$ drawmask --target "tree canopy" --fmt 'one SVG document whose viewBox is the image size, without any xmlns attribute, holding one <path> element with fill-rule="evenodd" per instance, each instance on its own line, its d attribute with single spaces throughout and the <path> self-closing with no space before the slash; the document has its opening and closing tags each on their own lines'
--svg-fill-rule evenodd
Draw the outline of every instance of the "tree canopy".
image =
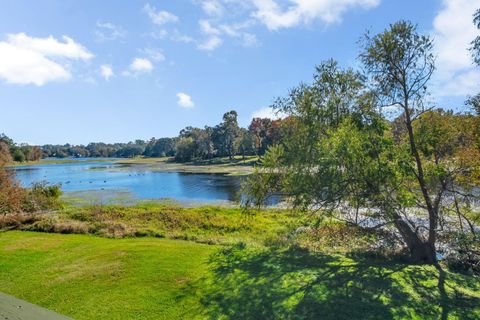
<svg viewBox="0 0 480 320">
<path fill-rule="evenodd" d="M 278 99 L 274 105 L 276 109 L 286 113 L 291 124 L 290 131 L 278 145 L 267 150 L 263 163 L 246 187 L 249 197 L 245 204 L 262 204 L 271 195 L 279 192 L 290 198 L 294 207 L 303 211 L 316 211 L 319 218 L 330 216 L 353 223 L 374 227 L 393 226 L 408 249 L 413 260 L 422 263 L 435 263 L 439 226 L 450 212 L 455 212 L 461 221 L 468 221 L 469 202 L 475 195 L 471 191 L 479 182 L 480 155 L 479 122 L 478 116 L 457 114 L 427 107 L 426 98 L 429 81 L 435 68 L 432 39 L 427 35 L 419 34 L 415 25 L 401 20 L 383 32 L 373 36 L 367 33 L 362 41 L 362 51 L 359 57 L 365 70 L 364 74 L 351 69 L 341 69 L 334 60 L 324 61 L 316 69 L 312 84 L 302 84 L 292 90 L 287 97 Z M 402 114 L 391 122 L 382 110 L 386 107 L 399 109 Z"/>
</svg>

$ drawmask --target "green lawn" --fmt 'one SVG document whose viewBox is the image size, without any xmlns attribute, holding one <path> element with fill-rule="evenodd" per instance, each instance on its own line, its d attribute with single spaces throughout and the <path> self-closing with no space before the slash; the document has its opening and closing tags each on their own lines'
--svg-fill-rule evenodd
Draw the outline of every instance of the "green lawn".
<svg viewBox="0 0 480 320">
<path fill-rule="evenodd" d="M 459 275 L 430 266 L 410 266 L 398 261 L 350 252 L 340 254 L 313 252 L 293 246 L 267 247 L 256 245 L 213 246 L 176 240 L 145 238 L 110 239 L 87 235 L 67 235 L 12 231 L 0 233 L 0 291 L 78 319 L 326 319 L 480 319 L 480 282 L 478 278 Z"/>
<path fill-rule="evenodd" d="M 200 304 L 195 295 L 184 295 L 185 289 L 193 281 L 204 275 L 207 269 L 207 258 L 217 247 L 190 242 L 148 238 L 136 239 L 109 239 L 85 235 L 68 235 L 22 232 L 0 233 L 0 290 L 6 293 L 77 319 L 190 319 L 196 315 Z"/>
</svg>

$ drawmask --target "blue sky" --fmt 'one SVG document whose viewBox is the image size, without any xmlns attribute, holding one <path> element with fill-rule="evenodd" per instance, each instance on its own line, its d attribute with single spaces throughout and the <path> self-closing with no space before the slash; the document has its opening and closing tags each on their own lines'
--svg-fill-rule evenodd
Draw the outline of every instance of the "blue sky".
<svg viewBox="0 0 480 320">
<path fill-rule="evenodd" d="M 480 6 L 480 0 L 155 0 L 38 0 L 0 0 L 0 130 L 20 142 L 35 144 L 58 143 L 85 144 L 92 141 L 123 142 L 139 138 L 174 136 L 186 125 L 201 126 L 219 123 L 223 113 L 232 109 L 238 110 L 241 125 L 247 125 L 254 115 L 267 115 L 269 106 L 275 97 L 285 95 L 289 89 L 302 81 L 310 81 L 315 65 L 328 58 L 335 58 L 344 66 L 357 67 L 358 40 L 367 28 L 377 33 L 399 19 L 406 19 L 418 24 L 421 31 L 435 36 L 438 69 L 432 84 L 432 103 L 448 108 L 460 108 L 466 95 L 476 93 L 480 83 L 480 71 L 472 65 L 466 47 L 478 33 L 471 22 L 473 11 Z"/>
</svg>

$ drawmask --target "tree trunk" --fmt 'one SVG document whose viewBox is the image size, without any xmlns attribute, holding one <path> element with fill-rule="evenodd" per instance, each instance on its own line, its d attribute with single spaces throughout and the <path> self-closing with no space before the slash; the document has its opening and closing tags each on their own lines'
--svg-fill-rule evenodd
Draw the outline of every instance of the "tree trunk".
<svg viewBox="0 0 480 320">
<path fill-rule="evenodd" d="M 438 223 L 438 205 L 434 205 L 428 192 L 427 185 L 425 181 L 423 166 L 415 141 L 410 110 L 408 104 L 408 96 L 405 90 L 404 105 L 405 119 L 409 140 L 411 152 L 415 160 L 417 169 L 416 176 L 418 182 L 424 199 L 428 214 L 429 220 L 429 230 L 428 241 L 424 242 L 420 241 L 425 245 L 417 246 L 426 248 L 419 251 L 425 251 L 424 256 L 426 253 L 426 261 L 423 263 L 428 263 L 433 264 L 437 262 L 435 248 L 436 238 L 437 234 L 436 234 Z M 414 231 L 414 235 L 418 238 L 418 236 Z M 412 248 L 410 253 L 413 255 Z M 406 90 L 406 87 L 403 88 Z"/>
<path fill-rule="evenodd" d="M 422 264 L 434 264 L 437 262 L 435 244 L 427 240 L 421 239 L 419 235 L 404 221 L 399 217 L 397 217 L 394 222 L 395 225 L 399 231 L 408 248 L 410 253 L 410 257 L 413 263 Z"/>
</svg>

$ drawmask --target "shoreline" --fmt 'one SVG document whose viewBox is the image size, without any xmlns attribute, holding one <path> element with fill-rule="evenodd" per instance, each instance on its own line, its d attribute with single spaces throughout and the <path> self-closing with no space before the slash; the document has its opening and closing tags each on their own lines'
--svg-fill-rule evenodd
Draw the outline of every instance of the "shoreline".
<svg viewBox="0 0 480 320">
<path fill-rule="evenodd" d="M 134 166 L 141 166 L 147 168 L 152 171 L 161 172 L 201 173 L 212 174 L 222 174 L 230 176 L 244 176 L 253 173 L 254 168 L 258 161 L 258 157 L 247 157 L 243 159 L 239 156 L 235 156 L 233 160 L 222 158 L 215 158 L 208 160 L 196 161 L 181 163 L 172 161 L 172 158 L 165 157 L 161 158 L 72 158 L 44 159 L 37 161 L 31 161 L 20 163 L 14 163 L 7 167 L 12 168 L 42 165 L 68 164 L 75 163 L 88 163 L 101 162 L 106 163 L 110 162 L 117 165 Z"/>
</svg>

